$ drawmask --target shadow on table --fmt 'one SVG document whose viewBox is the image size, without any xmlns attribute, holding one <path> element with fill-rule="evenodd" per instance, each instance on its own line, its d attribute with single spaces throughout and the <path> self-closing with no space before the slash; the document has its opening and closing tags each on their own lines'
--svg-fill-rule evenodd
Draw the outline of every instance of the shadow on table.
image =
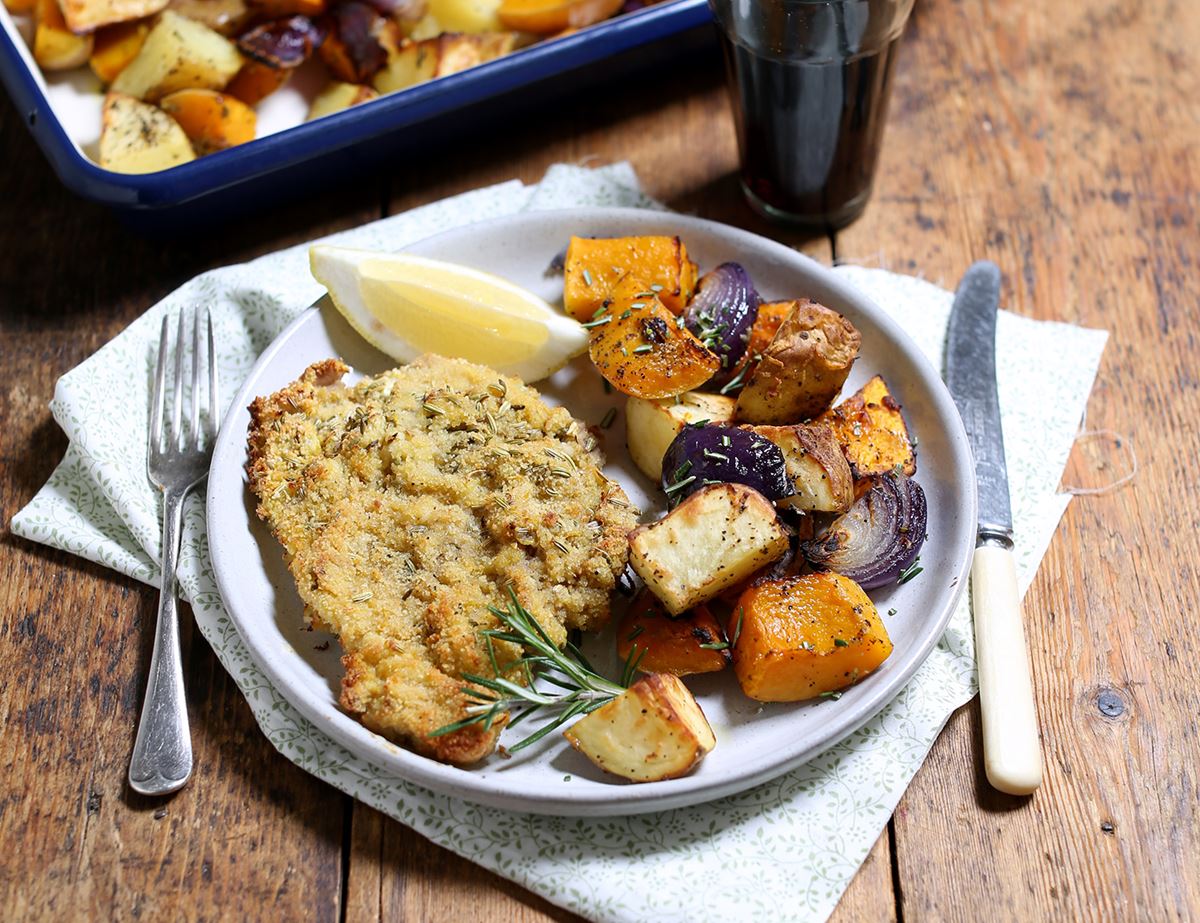
<svg viewBox="0 0 1200 923">
<path fill-rule="evenodd" d="M 736 172 L 731 172 L 665 202 L 671 209 L 705 219 L 717 221 L 739 227 L 797 249 L 806 251 L 828 262 L 828 253 L 823 252 L 823 243 L 832 250 L 834 243 L 833 233 L 815 232 L 811 230 L 789 227 L 769 222 L 750 207 L 742 191 L 739 177 Z"/>
<path fill-rule="evenodd" d="M 977 695 L 966 707 L 969 713 L 972 746 L 976 803 L 981 810 L 990 814 L 1005 814 L 1026 809 L 1031 805 L 1034 795 L 1016 796 L 1003 793 L 992 787 L 988 781 L 983 761 L 982 725 L 979 699 Z"/>
</svg>

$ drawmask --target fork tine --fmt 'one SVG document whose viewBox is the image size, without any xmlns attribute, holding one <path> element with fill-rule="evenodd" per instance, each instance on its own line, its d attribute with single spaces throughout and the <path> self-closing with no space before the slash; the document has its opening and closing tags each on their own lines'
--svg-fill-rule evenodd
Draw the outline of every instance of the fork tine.
<svg viewBox="0 0 1200 923">
<path fill-rule="evenodd" d="M 201 338 L 201 317 L 198 309 L 194 311 L 192 337 L 192 385 L 190 423 L 190 435 L 192 443 L 198 449 L 202 445 L 201 433 L 199 424 L 203 365 L 200 352 Z"/>
<path fill-rule="evenodd" d="M 164 389 L 166 369 L 169 328 L 169 316 L 164 316 L 162 320 L 159 348 L 157 358 L 153 389 L 151 417 L 148 437 L 149 443 L 148 447 L 149 455 L 161 449 L 164 401 Z"/>
<path fill-rule="evenodd" d="M 209 379 L 209 421 L 212 439 L 215 439 L 220 425 L 220 409 L 218 385 L 218 372 L 212 313 L 210 308 L 207 312 L 207 348 Z"/>
<path fill-rule="evenodd" d="M 178 320 L 178 331 L 176 339 L 175 374 L 172 413 L 172 428 L 170 437 L 179 449 L 183 449 L 185 445 L 182 421 L 183 385 L 185 341 L 184 337 L 185 331 L 184 317 L 185 309 L 181 308 Z"/>
</svg>

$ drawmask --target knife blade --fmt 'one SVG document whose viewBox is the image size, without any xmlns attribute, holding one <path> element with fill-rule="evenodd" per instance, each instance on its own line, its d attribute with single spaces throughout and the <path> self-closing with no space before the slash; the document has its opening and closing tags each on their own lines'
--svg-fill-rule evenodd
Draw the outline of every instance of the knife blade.
<svg viewBox="0 0 1200 923">
<path fill-rule="evenodd" d="M 977 545 L 972 565 L 971 588 L 979 676 L 985 771 L 992 786 L 1009 794 L 1031 794 L 1042 782 L 1042 757 L 1013 551 L 1013 525 L 995 365 L 995 337 L 1001 277 L 997 265 L 983 260 L 969 267 L 957 290 L 947 330 L 945 380 L 963 420 L 976 465 L 979 511 Z"/>
</svg>

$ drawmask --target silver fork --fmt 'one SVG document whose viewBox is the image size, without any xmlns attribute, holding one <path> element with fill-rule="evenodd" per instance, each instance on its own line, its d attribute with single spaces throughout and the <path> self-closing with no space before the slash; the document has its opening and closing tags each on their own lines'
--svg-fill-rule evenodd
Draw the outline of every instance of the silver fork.
<svg viewBox="0 0 1200 923">
<path fill-rule="evenodd" d="M 129 783 L 136 792 L 149 795 L 165 795 L 184 787 L 192 774 L 193 760 L 185 697 L 179 635 L 176 570 L 179 551 L 183 502 L 188 492 L 206 477 L 218 425 L 219 398 L 211 313 L 207 313 L 207 363 L 202 363 L 200 311 L 196 310 L 192 332 L 190 416 L 186 430 L 182 422 L 185 370 L 185 318 L 180 310 L 175 355 L 171 428 L 164 433 L 165 376 L 169 346 L 169 318 L 163 318 L 153 393 L 146 466 L 150 480 L 163 494 L 162 574 L 158 614 L 147 689 L 129 769 Z M 205 427 L 201 430 L 201 391 L 206 376 L 208 397 Z"/>
</svg>

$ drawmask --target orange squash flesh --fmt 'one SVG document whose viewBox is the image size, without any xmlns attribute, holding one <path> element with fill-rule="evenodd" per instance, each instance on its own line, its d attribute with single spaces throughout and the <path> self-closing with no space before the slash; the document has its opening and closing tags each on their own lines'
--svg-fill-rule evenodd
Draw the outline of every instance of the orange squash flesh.
<svg viewBox="0 0 1200 923">
<path fill-rule="evenodd" d="M 180 90 L 163 97 L 159 106 L 177 122 L 191 141 L 198 154 L 211 153 L 253 140 L 256 132 L 256 115 L 253 109 L 234 97 L 213 90 L 192 88 Z"/>
<path fill-rule="evenodd" d="M 592 329 L 589 353 L 598 370 L 617 390 L 629 395 L 650 400 L 669 397 L 694 389 L 711 378 L 719 368 L 720 360 L 672 315 L 643 281 L 626 276 L 616 286 Z"/>
<path fill-rule="evenodd" d="M 91 69 L 103 83 L 108 84 L 136 57 L 141 48 L 150 29 L 149 21 L 144 20 L 119 23 L 102 27 L 94 33 L 95 38 L 93 50 L 89 62 Z"/>
<path fill-rule="evenodd" d="M 560 32 L 567 29 L 577 29 L 606 19 L 618 12 L 623 4 L 623 0 L 503 0 L 497 13 L 501 23 L 508 29 L 545 35 Z"/>
<path fill-rule="evenodd" d="M 659 601 L 649 591 L 642 591 L 617 625 L 617 654 L 624 662 L 636 648 L 639 669 L 647 673 L 668 673 L 679 676 L 720 671 L 728 665 L 730 656 L 727 648 L 713 647 L 725 644 L 725 637 L 717 620 L 707 606 L 698 606 L 679 618 L 670 618 Z"/>
<path fill-rule="evenodd" d="M 822 414 L 815 422 L 830 425 L 850 465 L 856 484 L 865 478 L 886 473 L 898 467 L 909 477 L 916 472 L 915 456 L 899 404 L 894 401 L 883 378 L 876 375 L 856 393 Z"/>
<path fill-rule="evenodd" d="M 253 106 L 283 86 L 291 76 L 292 69 L 276 67 L 253 59 L 246 59 L 241 68 L 225 88 L 225 93 L 249 105 Z"/>
<path fill-rule="evenodd" d="M 859 586 L 841 574 L 823 573 L 758 582 L 743 594 L 734 610 L 742 619 L 733 650 L 734 669 L 745 695 L 760 701 L 784 702 L 805 700 L 848 687 L 878 668 L 892 652 L 892 643 L 873 603 Z"/>
<path fill-rule="evenodd" d="M 795 306 L 795 301 L 787 301 L 761 304 L 747 342 L 747 349 L 735 369 L 735 373 L 739 373 L 751 363 L 757 364 L 757 359 L 771 342 L 782 324 Z M 751 370 L 747 372 L 747 379 Z"/>
<path fill-rule="evenodd" d="M 294 15 L 303 15 L 313 19 L 326 12 L 330 0 L 251 0 L 251 6 L 259 19 L 274 19 L 283 18 Z"/>
<path fill-rule="evenodd" d="M 617 285 L 628 275 L 643 280 L 647 289 L 654 291 L 663 305 L 674 314 L 681 314 L 696 288 L 697 266 L 688 259 L 686 247 L 678 237 L 646 236 L 608 239 L 571 238 L 566 255 L 564 274 L 564 308 L 575 319 L 585 323 L 610 298 Z"/>
</svg>

